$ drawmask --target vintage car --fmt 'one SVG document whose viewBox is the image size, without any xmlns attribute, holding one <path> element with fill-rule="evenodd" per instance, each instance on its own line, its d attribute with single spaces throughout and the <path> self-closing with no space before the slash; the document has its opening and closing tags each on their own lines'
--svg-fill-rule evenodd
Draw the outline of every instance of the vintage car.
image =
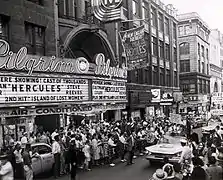
<svg viewBox="0 0 223 180">
<path fill-rule="evenodd" d="M 163 162 L 164 158 L 164 157 L 168 157 L 170 163 L 176 163 L 179 161 L 183 147 L 181 146 L 180 141 L 181 137 L 177 137 L 165 136 L 164 140 L 155 145 L 150 146 L 145 148 L 148 153 L 146 159 L 150 161 L 150 163 L 157 162 Z"/>
<path fill-rule="evenodd" d="M 32 152 L 37 154 L 32 159 L 32 163 L 34 174 L 34 175 L 38 175 L 43 173 L 48 172 L 52 170 L 54 165 L 54 155 L 52 153 L 52 149 L 50 145 L 43 143 L 36 143 L 31 145 L 32 149 Z"/>
</svg>

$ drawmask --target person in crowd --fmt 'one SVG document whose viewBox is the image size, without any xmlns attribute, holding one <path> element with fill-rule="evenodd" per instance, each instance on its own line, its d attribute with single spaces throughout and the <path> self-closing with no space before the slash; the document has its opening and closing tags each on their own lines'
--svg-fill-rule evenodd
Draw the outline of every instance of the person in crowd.
<svg viewBox="0 0 223 180">
<path fill-rule="evenodd" d="M 181 156 L 178 163 L 182 164 L 187 163 L 189 163 L 190 164 L 192 156 L 192 152 L 191 149 L 187 144 L 187 140 L 185 139 L 181 139 L 181 145 L 183 148 L 181 155 Z"/>
<path fill-rule="evenodd" d="M 115 147 L 117 146 L 114 141 L 114 138 L 111 133 L 110 135 L 109 133 L 108 138 L 109 152 L 109 162 L 111 167 L 114 167 L 115 165 L 116 164 L 112 161 L 114 161 Z"/>
<path fill-rule="evenodd" d="M 32 161 L 31 146 L 31 145 L 27 143 L 24 151 L 23 154 L 24 167 L 25 177 L 26 180 L 33 180 L 33 176 Z"/>
<path fill-rule="evenodd" d="M 22 149 L 20 143 L 18 143 L 15 145 L 15 149 L 13 153 L 14 153 L 16 163 L 15 161 L 15 178 L 23 178 L 24 176 L 23 162 L 22 153 Z"/>
<path fill-rule="evenodd" d="M 208 166 L 206 170 L 208 175 L 210 179 L 211 180 L 218 180 L 223 179 L 223 171 L 221 166 L 216 165 L 216 158 L 213 156 L 209 158 L 209 168 Z"/>
<path fill-rule="evenodd" d="M 125 156 L 126 152 L 126 147 L 127 143 L 126 140 L 127 134 L 125 131 L 120 137 L 119 139 L 120 143 L 120 150 L 121 158 L 121 162 L 126 162 Z"/>
<path fill-rule="evenodd" d="M 59 142 L 61 150 L 60 159 L 60 174 L 62 175 L 66 174 L 65 158 L 65 142 L 63 140 L 63 134 L 60 134 L 59 138 Z"/>
<path fill-rule="evenodd" d="M 109 135 L 105 134 L 102 140 L 104 155 L 104 163 L 107 164 L 109 163 L 109 146 L 108 142 L 109 138 L 108 140 L 108 136 Z"/>
<path fill-rule="evenodd" d="M 193 159 L 192 157 L 193 168 L 190 178 L 190 180 L 209 180 L 208 176 L 204 169 L 200 166 L 200 164 L 198 160 L 198 158 L 194 157 Z"/>
<path fill-rule="evenodd" d="M 30 133 L 29 143 L 28 141 L 28 143 L 32 144 L 36 142 L 36 138 L 34 132 Z"/>
<path fill-rule="evenodd" d="M 75 145 L 76 147 L 75 139 L 72 139 L 70 142 L 70 146 L 68 152 L 68 157 L 71 168 L 70 173 L 71 180 L 76 180 L 77 163 L 77 158 L 76 149 Z"/>
<path fill-rule="evenodd" d="M 28 136 L 27 132 L 24 132 L 22 138 L 21 139 L 21 143 L 22 147 L 26 147 L 25 146 L 28 142 Z"/>
<path fill-rule="evenodd" d="M 94 134 L 92 140 L 92 146 L 91 144 L 92 148 L 92 156 L 93 164 L 97 166 L 99 165 L 99 162 L 98 162 L 100 158 L 100 150 L 98 144 L 98 138 L 96 134 Z"/>
<path fill-rule="evenodd" d="M 166 179 L 173 179 L 175 176 L 174 166 L 173 165 L 169 163 L 169 161 L 168 157 L 164 157 L 164 166 L 162 168 L 167 174 L 168 175 Z"/>
<path fill-rule="evenodd" d="M 55 139 L 54 139 L 57 134 L 58 136 L 58 129 L 54 129 L 56 130 L 51 134 L 51 138 L 53 142 Z"/>
<path fill-rule="evenodd" d="M 134 149 L 135 144 L 135 140 L 133 136 L 133 133 L 131 132 L 129 132 L 127 140 L 127 148 L 128 156 L 127 165 L 129 165 L 133 164 Z"/>
<path fill-rule="evenodd" d="M 88 171 L 92 170 L 89 168 L 89 164 L 91 160 L 91 154 L 90 150 L 91 152 L 90 142 L 91 141 L 87 140 L 84 146 L 83 150 L 85 157 L 84 165 L 86 170 Z"/>
<path fill-rule="evenodd" d="M 155 173 L 153 175 L 149 180 L 166 180 L 166 179 L 168 176 L 166 172 L 162 169 L 157 169 Z"/>
<path fill-rule="evenodd" d="M 6 154 L 2 154 L 1 156 L 0 154 L 0 159 L 1 163 L 0 168 L 0 179 L 3 180 L 14 180 L 14 174 L 12 165 L 8 159 L 8 156 Z"/>
<path fill-rule="evenodd" d="M 60 175 L 60 164 L 61 152 L 61 148 L 59 142 L 59 134 L 55 134 L 54 139 L 54 141 L 52 145 L 52 152 L 54 156 L 55 165 L 54 166 L 54 178 L 58 178 Z"/>
</svg>

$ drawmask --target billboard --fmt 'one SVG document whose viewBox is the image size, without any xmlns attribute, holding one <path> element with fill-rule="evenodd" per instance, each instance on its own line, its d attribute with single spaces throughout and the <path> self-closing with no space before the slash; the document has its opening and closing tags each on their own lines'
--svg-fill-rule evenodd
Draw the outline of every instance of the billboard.
<svg viewBox="0 0 223 180">
<path fill-rule="evenodd" d="M 121 39 L 122 43 L 125 53 L 126 57 L 126 61 L 128 70 L 131 70 L 148 66 L 148 56 L 147 45 L 145 40 L 145 36 L 144 25 L 139 27 L 124 31 L 121 31 L 120 34 Z"/>
<path fill-rule="evenodd" d="M 151 89 L 152 98 L 151 102 L 160 102 L 161 96 L 161 90 L 159 89 Z"/>
</svg>

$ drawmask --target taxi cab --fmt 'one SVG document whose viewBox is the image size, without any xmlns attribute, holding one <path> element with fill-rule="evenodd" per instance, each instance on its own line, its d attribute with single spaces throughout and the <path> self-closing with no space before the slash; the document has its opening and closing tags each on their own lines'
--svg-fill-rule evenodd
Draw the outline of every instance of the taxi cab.
<svg viewBox="0 0 223 180">
<path fill-rule="evenodd" d="M 53 167 L 54 163 L 54 157 L 52 153 L 52 149 L 51 146 L 45 143 L 35 143 L 31 145 L 32 151 L 33 153 L 37 153 L 38 155 L 32 158 L 32 163 L 34 174 L 35 175 L 36 175 L 51 171 Z"/>
</svg>

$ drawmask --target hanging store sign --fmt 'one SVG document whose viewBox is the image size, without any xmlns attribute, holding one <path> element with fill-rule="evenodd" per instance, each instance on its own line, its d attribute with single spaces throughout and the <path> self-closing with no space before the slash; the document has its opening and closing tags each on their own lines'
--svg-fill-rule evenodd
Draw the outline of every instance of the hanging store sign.
<svg viewBox="0 0 223 180">
<path fill-rule="evenodd" d="M 159 89 L 151 89 L 152 98 L 151 102 L 160 102 L 161 94 L 161 90 Z"/>
<path fill-rule="evenodd" d="M 68 106 L 61 107 L 55 106 L 57 107 L 44 107 L 34 108 L 14 109 L 0 109 L 0 117 L 10 117 L 29 116 L 45 115 L 58 114 L 70 114 L 74 113 L 81 114 L 90 113 L 94 113 L 102 111 L 112 110 L 125 109 L 126 107 L 126 105 L 121 103 L 119 104 L 105 104 L 107 105 L 99 104 L 75 104 Z"/>
<path fill-rule="evenodd" d="M 35 103 L 35 102 L 39 103 L 48 102 L 62 102 L 73 101 L 71 102 L 79 101 L 83 101 L 88 100 L 88 80 L 79 78 L 59 78 L 37 77 L 32 77 L 4 76 L 0 76 L 0 104 L 17 103 L 25 103 L 30 102 Z"/>
<path fill-rule="evenodd" d="M 84 57 L 80 57 L 76 59 L 65 59 L 57 58 L 54 56 L 50 57 L 30 55 L 27 54 L 27 48 L 23 47 L 16 53 L 10 52 L 10 47 L 8 43 L 4 40 L 0 39 L 0 69 L 8 70 L 25 71 L 28 75 L 32 75 L 33 72 L 40 72 L 57 73 L 80 74 L 93 74 L 89 70 L 90 65 L 88 61 Z M 106 76 L 110 78 L 122 78 L 127 79 L 127 70 L 124 64 L 120 67 L 119 66 L 113 67 L 110 66 L 110 61 L 109 59 L 106 61 L 104 54 L 100 53 L 95 56 L 96 68 L 93 73 L 97 75 Z"/>
<path fill-rule="evenodd" d="M 92 100 L 94 101 L 109 100 L 122 101 L 126 101 L 126 84 L 125 82 L 117 81 L 99 80 L 92 80 Z"/>
<path fill-rule="evenodd" d="M 122 0 L 92 0 L 92 6 L 93 12 L 95 17 L 101 21 L 106 22 L 120 20 L 125 19 L 124 15 L 123 14 Z"/>
<path fill-rule="evenodd" d="M 162 95 L 160 102 L 164 105 L 172 105 L 172 103 L 174 99 L 173 98 L 172 92 L 164 92 Z M 166 103 L 168 104 L 165 104 Z"/>
<path fill-rule="evenodd" d="M 139 26 L 141 27 L 134 28 L 126 31 L 122 31 L 121 30 L 120 35 L 122 42 L 122 43 L 126 56 L 128 70 L 139 69 L 137 68 L 147 67 L 148 65 L 148 56 L 147 45 L 145 39 L 145 35 L 144 26 Z"/>
</svg>

